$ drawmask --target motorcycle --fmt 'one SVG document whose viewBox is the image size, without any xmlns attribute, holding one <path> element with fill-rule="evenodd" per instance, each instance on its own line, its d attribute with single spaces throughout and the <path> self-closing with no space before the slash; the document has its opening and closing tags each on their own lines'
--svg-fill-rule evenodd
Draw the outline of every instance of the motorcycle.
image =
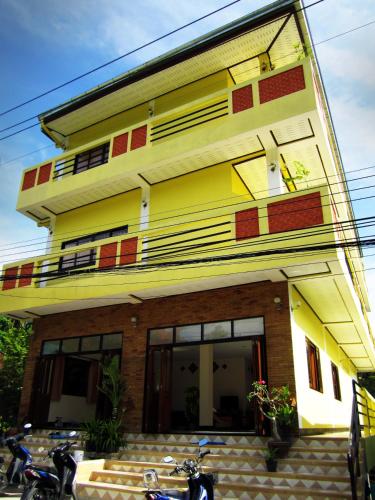
<svg viewBox="0 0 375 500">
<path fill-rule="evenodd" d="M 24 474 L 29 483 L 21 496 L 21 500 L 60 500 L 70 498 L 76 500 L 75 491 L 75 479 L 77 468 L 77 464 L 70 450 L 77 443 L 68 441 L 60 443 L 48 452 L 48 457 L 52 459 L 55 467 L 30 466 L 25 469 Z M 71 438 L 77 435 L 76 431 L 72 431 L 66 435 Z"/>
<path fill-rule="evenodd" d="M 13 457 L 6 471 L 0 471 L 0 494 L 5 493 L 16 493 L 20 494 L 20 489 L 24 487 L 26 483 L 26 480 L 24 474 L 25 469 L 32 463 L 32 456 L 28 449 L 20 443 L 24 438 L 31 435 L 31 424 L 25 424 L 21 433 L 3 439 L 2 444 L 7 446 Z M 4 458 L 0 457 L 1 468 L 4 463 Z"/>
<path fill-rule="evenodd" d="M 210 453 L 210 450 L 202 450 L 202 448 L 208 444 L 208 439 L 201 439 L 198 444 L 199 448 L 195 459 L 185 459 L 182 465 L 178 465 L 170 472 L 169 476 L 177 475 L 183 473 L 187 474 L 188 486 L 188 490 L 184 491 L 174 490 L 162 490 L 159 485 L 157 472 L 153 469 L 144 470 L 144 483 L 147 488 L 145 492 L 145 497 L 149 500 L 214 500 L 214 486 L 217 482 L 216 474 L 207 473 L 203 473 L 201 469 L 201 463 L 206 455 Z M 175 463 L 173 457 L 168 456 L 163 459 L 163 463 Z"/>
</svg>

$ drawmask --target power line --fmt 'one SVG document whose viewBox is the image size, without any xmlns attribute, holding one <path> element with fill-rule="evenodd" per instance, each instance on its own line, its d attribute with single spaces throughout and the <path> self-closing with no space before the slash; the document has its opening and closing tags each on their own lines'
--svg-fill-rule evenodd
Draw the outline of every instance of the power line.
<svg viewBox="0 0 375 500">
<path fill-rule="evenodd" d="M 55 87 L 6 110 L 0 113 L 0 117 L 22 107 L 60 89 L 85 77 L 118 61 L 141 50 L 178 32 L 227 8 L 241 1 L 242 0 L 233 0 L 233 1 L 223 6 L 188 23 L 154 39 L 130 51 L 100 65 L 65 82 Z M 37 114 L 36 116 L 27 120 L 27 121 L 39 116 Z"/>
<path fill-rule="evenodd" d="M 150 220 L 148 224 L 178 218 L 182 216 L 188 216 L 212 211 L 224 208 L 235 207 L 239 205 L 248 204 L 251 200 L 240 201 L 230 204 L 210 207 L 205 209 L 183 213 L 182 211 L 173 215 Z M 25 246 L 34 246 L 45 240 L 45 238 L 36 238 L 34 239 L 26 240 L 7 244 L 0 247 L 0 252 L 20 248 L 25 248 Z M 85 227 L 78 230 L 61 233 L 59 238 L 54 239 L 53 243 L 65 240 L 68 235 L 73 235 L 77 234 L 82 235 L 82 231 L 86 231 L 104 227 L 108 227 L 108 223 L 104 224 Z M 232 197 L 224 198 L 198 204 L 187 206 L 183 210 L 193 207 L 205 205 L 213 203 L 220 203 L 224 201 L 236 200 L 240 197 L 238 195 Z M 350 179 L 346 182 L 354 182 L 374 177 L 374 173 L 369 175 Z M 137 226 L 143 217 L 128 219 L 129 222 L 135 221 L 132 225 L 127 223 L 128 227 Z M 151 231 L 172 227 L 181 223 L 165 226 L 158 226 L 149 230 Z M 308 182 L 315 182 L 321 180 L 326 180 L 326 176 L 318 178 L 309 179 Z M 124 218 L 120 220 L 111 222 L 112 226 L 124 223 Z M 192 219 L 184 222 L 187 223 L 198 222 L 206 219 Z M 156 213 L 157 215 L 176 211 L 173 209 L 168 210 Z M 351 172 L 358 172 L 374 168 L 374 166 L 356 170 Z M 272 199 L 267 196 L 252 201 L 259 202 L 266 199 Z M 331 186 L 337 185 L 342 186 L 342 181 L 337 182 L 328 184 Z M 251 192 L 253 195 L 264 192 L 264 190 Z M 369 189 L 374 186 L 365 186 L 359 189 Z M 349 192 L 349 189 L 341 191 L 342 194 Z M 138 230 L 133 233 L 131 232 L 127 235 L 138 234 Z M 30 241 L 36 241 L 36 243 L 24 244 Z M 44 248 L 31 250 L 28 252 L 39 250 L 44 250 Z M 220 216 L 208 216 L 212 219 Z M 338 176 L 334 174 L 327 177 L 334 177 Z M 23 246 L 16 246 L 19 242 Z M 294 203 L 291 199 L 289 203 Z M 351 191 L 358 190 L 354 188 Z M 11 247 L 9 245 L 16 245 Z M 359 199 L 352 201 L 358 201 Z"/>
<path fill-rule="evenodd" d="M 94 72 L 142 49 L 164 38 L 193 24 L 218 12 L 242 0 L 236 0 L 231 3 L 224 6 L 206 15 L 160 37 L 137 48 L 119 57 L 83 74 L 39 95 L 20 104 L 1 113 L 0 116 L 2 116 L 21 107 L 76 81 Z M 0 133 L 11 129 L 37 118 L 40 115 L 35 115 L 0 130 Z M 0 138 L 0 141 L 4 140 L 37 126 L 38 122 L 34 124 Z M 296 11 L 299 12 L 322 2 L 326 0 L 317 0 L 317 1 Z M 275 60 L 286 58 L 285 55 Z M 275 21 L 271 21 L 263 25 L 269 24 Z M 296 54 L 293 52 L 288 55 Z M 318 43 L 323 43 L 326 41 L 322 41 Z M 354 29 L 361 29 L 358 27 Z"/>
</svg>

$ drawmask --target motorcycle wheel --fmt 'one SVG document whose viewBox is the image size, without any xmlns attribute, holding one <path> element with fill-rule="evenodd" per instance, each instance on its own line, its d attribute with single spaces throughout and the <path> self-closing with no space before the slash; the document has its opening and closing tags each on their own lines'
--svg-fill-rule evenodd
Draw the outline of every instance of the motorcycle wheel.
<svg viewBox="0 0 375 500">
<path fill-rule="evenodd" d="M 36 485 L 29 485 L 23 492 L 20 500 L 50 500 L 51 498 L 50 496 L 45 490 L 41 489 Z"/>
</svg>

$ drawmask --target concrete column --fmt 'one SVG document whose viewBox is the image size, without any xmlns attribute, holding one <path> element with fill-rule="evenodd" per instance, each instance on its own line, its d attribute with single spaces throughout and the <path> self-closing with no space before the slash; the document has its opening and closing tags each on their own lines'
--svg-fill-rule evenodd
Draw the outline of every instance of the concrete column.
<svg viewBox="0 0 375 500">
<path fill-rule="evenodd" d="M 278 150 L 275 148 L 266 152 L 267 169 L 268 183 L 268 188 L 269 196 L 276 196 L 285 193 L 285 185 L 282 179 L 282 177 L 278 155 Z"/>
<path fill-rule="evenodd" d="M 213 390 L 214 392 L 213 379 L 213 344 L 200 345 L 200 361 L 199 384 L 200 395 L 199 416 L 199 424 L 202 426 L 213 426 L 213 401 L 214 397 Z"/>
</svg>

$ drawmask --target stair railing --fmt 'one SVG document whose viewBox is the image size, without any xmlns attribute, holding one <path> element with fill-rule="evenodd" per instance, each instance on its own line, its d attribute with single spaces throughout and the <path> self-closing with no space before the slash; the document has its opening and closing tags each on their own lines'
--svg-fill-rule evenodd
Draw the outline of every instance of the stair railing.
<svg viewBox="0 0 375 500">
<path fill-rule="evenodd" d="M 357 500 L 358 497 L 357 492 L 358 479 L 362 476 L 365 485 L 367 474 L 367 470 L 365 470 L 365 460 L 361 469 L 360 456 L 360 440 L 363 432 L 365 436 L 370 436 L 375 428 L 375 412 L 373 408 L 370 408 L 369 401 L 365 389 L 354 380 L 352 382 L 353 392 L 352 415 L 349 436 L 349 443 L 347 455 L 348 468 L 350 476 L 352 496 L 352 500 Z"/>
</svg>

